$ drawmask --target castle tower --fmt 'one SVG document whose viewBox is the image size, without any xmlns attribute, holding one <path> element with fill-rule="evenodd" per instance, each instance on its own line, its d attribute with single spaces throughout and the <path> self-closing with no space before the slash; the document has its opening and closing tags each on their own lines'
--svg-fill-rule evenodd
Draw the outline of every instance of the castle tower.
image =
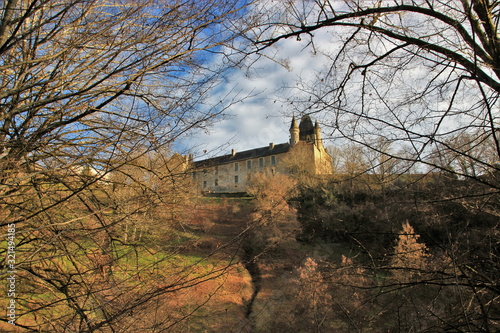
<svg viewBox="0 0 500 333">
<path fill-rule="evenodd" d="M 298 143 L 300 134 L 299 126 L 298 125 L 295 116 L 293 116 L 291 125 L 290 130 L 290 145 L 291 147 L 295 146 L 296 143 Z"/>
<path fill-rule="evenodd" d="M 319 125 L 316 119 L 314 129 L 315 141 L 316 145 L 321 148 L 323 147 L 321 132 L 320 126 Z"/>
<path fill-rule="evenodd" d="M 301 141 L 305 141 L 310 143 L 314 143 L 315 141 L 315 129 L 313 125 L 312 121 L 309 115 L 304 115 L 301 119 L 299 127 L 299 140 Z"/>
</svg>

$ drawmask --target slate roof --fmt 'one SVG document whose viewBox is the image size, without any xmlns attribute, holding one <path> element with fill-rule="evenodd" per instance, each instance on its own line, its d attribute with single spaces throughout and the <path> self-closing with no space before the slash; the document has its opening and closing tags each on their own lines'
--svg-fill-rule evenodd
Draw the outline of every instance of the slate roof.
<svg viewBox="0 0 500 333">
<path fill-rule="evenodd" d="M 235 162 L 248 159 L 263 157 L 278 154 L 285 153 L 290 150 L 290 143 L 283 143 L 281 144 L 275 144 L 274 147 L 268 146 L 245 151 L 240 152 L 236 152 L 234 155 L 230 154 L 198 161 L 193 162 L 195 168 L 208 167 Z"/>
<path fill-rule="evenodd" d="M 312 137 L 314 134 L 314 126 L 311 119 L 309 115 L 304 115 L 301 119 L 299 127 L 299 140 L 302 141 L 307 141 L 308 136 Z"/>
</svg>

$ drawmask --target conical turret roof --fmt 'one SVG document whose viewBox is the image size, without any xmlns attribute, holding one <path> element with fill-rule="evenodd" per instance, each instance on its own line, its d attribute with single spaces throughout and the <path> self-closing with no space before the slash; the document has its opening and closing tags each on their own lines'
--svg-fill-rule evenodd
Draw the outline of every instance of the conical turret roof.
<svg viewBox="0 0 500 333">
<path fill-rule="evenodd" d="M 299 127 L 298 126 L 295 116 L 293 116 L 290 129 L 294 129 Z"/>
</svg>

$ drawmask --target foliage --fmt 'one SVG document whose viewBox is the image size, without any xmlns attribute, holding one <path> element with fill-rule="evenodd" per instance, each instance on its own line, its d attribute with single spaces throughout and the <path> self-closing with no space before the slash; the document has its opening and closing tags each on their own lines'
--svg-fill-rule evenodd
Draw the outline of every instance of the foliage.
<svg viewBox="0 0 500 333">
<path fill-rule="evenodd" d="M 437 328 L 445 330 L 452 328 L 465 331 L 495 331 L 499 324 L 496 315 L 498 307 L 498 250 L 493 245 L 498 234 L 492 231 L 496 229 L 498 221 L 495 211 L 498 203 L 470 208 L 483 202 L 483 197 L 473 198 L 465 194 L 479 191 L 477 183 L 469 180 L 451 179 L 441 174 L 429 175 L 404 175 L 383 186 L 376 186 L 379 178 L 368 175 L 345 180 L 353 187 L 342 185 L 342 177 L 333 177 L 331 182 L 301 194 L 299 203 L 298 216 L 303 232 L 300 240 L 308 240 L 308 244 L 344 244 L 341 261 L 337 253 L 327 260 L 323 275 L 329 276 L 331 303 L 335 308 L 331 324 L 336 325 L 338 330 L 358 330 L 362 328 L 431 331 Z M 454 197 L 458 191 L 466 197 L 462 202 L 442 199 L 449 196 Z M 463 307 L 465 299 L 470 306 Z"/>
<path fill-rule="evenodd" d="M 427 247 L 422 243 L 417 242 L 421 235 L 416 234 L 412 226 L 407 222 L 405 222 L 402 227 L 402 231 L 399 235 L 394 251 L 393 258 L 391 259 L 390 266 L 396 270 L 392 273 L 400 280 L 408 282 L 412 277 L 410 276 L 419 275 L 421 271 L 426 270 L 428 267 L 429 256 Z"/>
<path fill-rule="evenodd" d="M 254 204 L 255 210 L 251 217 L 253 222 L 252 224 L 253 236 L 251 236 L 254 246 L 264 248 L 275 243 L 279 243 L 290 237 L 294 237 L 298 227 L 296 220 L 295 209 L 289 205 L 288 200 L 293 196 L 296 191 L 296 186 L 297 182 L 292 178 L 286 175 L 279 173 L 268 173 L 265 172 L 253 174 L 248 189 L 248 193 L 254 196 Z"/>
</svg>

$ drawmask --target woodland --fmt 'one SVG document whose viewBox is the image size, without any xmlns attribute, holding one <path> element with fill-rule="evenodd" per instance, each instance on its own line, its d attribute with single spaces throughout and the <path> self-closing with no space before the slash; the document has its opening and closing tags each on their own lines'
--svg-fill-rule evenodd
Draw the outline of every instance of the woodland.
<svg viewBox="0 0 500 333">
<path fill-rule="evenodd" d="M 500 156 L 499 119 L 500 68 L 499 1 L 490 0 L 401 0 L 197 1 L 5 0 L 0 2 L 0 263 L 0 332 L 496 332 L 500 330 L 499 279 Z M 289 114 L 310 114 L 320 121 L 335 166 L 333 175 L 318 176 L 296 167 L 292 174 L 255 174 L 246 197 L 203 197 L 193 185 L 190 172 L 183 169 L 177 145 L 197 130 L 211 131 L 232 107 L 252 97 L 235 94 L 214 95 L 235 70 L 242 70 L 250 77 L 258 71 L 258 60 L 266 58 L 285 68 L 288 62 L 277 53 L 287 40 L 305 44 L 302 52 L 326 58 L 323 68 L 279 91 Z"/>
</svg>

